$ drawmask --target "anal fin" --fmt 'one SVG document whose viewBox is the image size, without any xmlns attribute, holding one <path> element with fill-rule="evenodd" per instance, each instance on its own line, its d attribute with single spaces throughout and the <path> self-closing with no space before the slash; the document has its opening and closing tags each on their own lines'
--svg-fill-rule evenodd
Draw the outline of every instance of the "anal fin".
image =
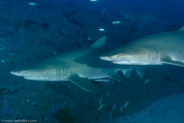
<svg viewBox="0 0 184 123">
<path fill-rule="evenodd" d="M 139 77 L 143 80 L 145 79 L 145 73 L 143 69 L 144 68 L 136 67 L 136 72 Z"/>
<path fill-rule="evenodd" d="M 132 68 L 127 68 L 129 69 L 125 69 L 121 70 L 123 74 L 125 77 L 130 78 L 132 73 Z"/>
<path fill-rule="evenodd" d="M 81 89 L 85 90 L 89 92 L 96 93 L 97 91 L 96 87 L 95 87 L 91 81 L 87 78 L 83 78 L 78 76 L 77 74 L 73 74 L 75 75 L 71 75 L 69 78 L 69 82 L 70 81 L 74 84 L 81 88 Z"/>
</svg>

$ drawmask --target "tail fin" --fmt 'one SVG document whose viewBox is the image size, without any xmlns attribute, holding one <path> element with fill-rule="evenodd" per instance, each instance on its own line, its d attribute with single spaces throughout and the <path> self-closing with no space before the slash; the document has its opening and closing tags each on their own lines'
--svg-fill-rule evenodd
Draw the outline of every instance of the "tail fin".
<svg viewBox="0 0 184 123">
<path fill-rule="evenodd" d="M 106 41 L 106 36 L 104 36 L 100 38 L 96 41 L 89 47 L 93 48 L 99 48 L 105 45 Z"/>
</svg>

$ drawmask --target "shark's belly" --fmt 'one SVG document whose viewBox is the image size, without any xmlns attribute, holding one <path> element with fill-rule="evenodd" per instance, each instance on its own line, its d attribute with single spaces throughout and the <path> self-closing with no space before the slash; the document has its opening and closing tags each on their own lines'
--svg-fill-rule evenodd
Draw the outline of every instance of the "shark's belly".
<svg viewBox="0 0 184 123">
<path fill-rule="evenodd" d="M 92 68 L 83 72 L 81 72 L 80 71 L 79 76 L 82 77 L 90 79 L 99 79 L 109 77 L 109 73 L 110 75 L 113 71 L 114 70 L 106 69 L 100 69 L 96 68 Z"/>
</svg>

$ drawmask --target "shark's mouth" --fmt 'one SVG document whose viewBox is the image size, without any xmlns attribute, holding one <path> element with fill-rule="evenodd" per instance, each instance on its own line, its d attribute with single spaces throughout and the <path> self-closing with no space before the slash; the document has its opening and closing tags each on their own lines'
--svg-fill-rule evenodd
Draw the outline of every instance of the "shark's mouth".
<svg viewBox="0 0 184 123">
<path fill-rule="evenodd" d="M 115 64 L 132 64 L 132 61 L 125 60 L 123 59 L 124 60 L 120 59 L 114 59 L 109 56 L 103 56 L 99 58 L 103 60 L 109 61 Z"/>
<path fill-rule="evenodd" d="M 123 60 L 113 60 L 111 61 L 115 64 L 133 64 L 129 61 Z"/>
<path fill-rule="evenodd" d="M 112 61 L 111 57 L 107 56 L 101 56 L 100 58 L 101 60 Z"/>
<path fill-rule="evenodd" d="M 39 79 L 33 76 L 24 76 L 24 79 L 31 80 L 36 80 Z"/>
<path fill-rule="evenodd" d="M 20 72 L 22 71 L 11 71 L 10 73 L 17 76 L 23 77 L 24 79 L 31 80 L 42 80 L 43 78 L 32 75 L 25 75 L 27 74 Z"/>
</svg>

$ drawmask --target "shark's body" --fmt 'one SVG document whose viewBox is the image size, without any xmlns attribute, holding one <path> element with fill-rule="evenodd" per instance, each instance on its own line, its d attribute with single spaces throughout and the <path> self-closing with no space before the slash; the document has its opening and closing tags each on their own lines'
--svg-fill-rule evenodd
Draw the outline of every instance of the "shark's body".
<svg viewBox="0 0 184 123">
<path fill-rule="evenodd" d="M 79 63 L 74 60 L 75 59 L 86 54 L 91 52 L 99 48 L 105 44 L 106 37 L 102 37 L 97 41 L 89 47 L 87 48 L 72 50 L 64 52 L 58 56 L 44 61 L 37 65 L 36 65 L 29 69 L 25 70 L 18 71 L 14 71 L 10 72 L 11 74 L 24 77 L 26 79 L 30 80 L 49 81 L 69 81 L 75 84 L 81 88 L 90 92 L 94 92 L 97 90 L 96 89 L 90 80 L 90 79 L 99 80 L 103 78 L 108 77 L 113 78 L 117 76 L 117 73 L 115 69 L 96 68 L 90 67 L 85 64 L 83 64 Z"/>
<path fill-rule="evenodd" d="M 155 65 L 170 64 L 180 66 L 184 66 L 184 27 L 183 27 L 179 30 L 170 32 L 166 32 L 150 35 L 133 42 L 113 51 L 100 57 L 101 59 L 105 60 L 110 61 L 116 64 L 133 65 Z"/>
<path fill-rule="evenodd" d="M 126 19 L 131 21 L 135 21 L 142 22 L 146 24 L 147 23 L 162 24 L 164 24 L 166 22 L 161 20 L 155 16 L 147 14 L 141 14 L 131 13 L 127 13 L 123 11 L 120 11 L 120 15 L 121 13 L 125 18 Z"/>
</svg>

